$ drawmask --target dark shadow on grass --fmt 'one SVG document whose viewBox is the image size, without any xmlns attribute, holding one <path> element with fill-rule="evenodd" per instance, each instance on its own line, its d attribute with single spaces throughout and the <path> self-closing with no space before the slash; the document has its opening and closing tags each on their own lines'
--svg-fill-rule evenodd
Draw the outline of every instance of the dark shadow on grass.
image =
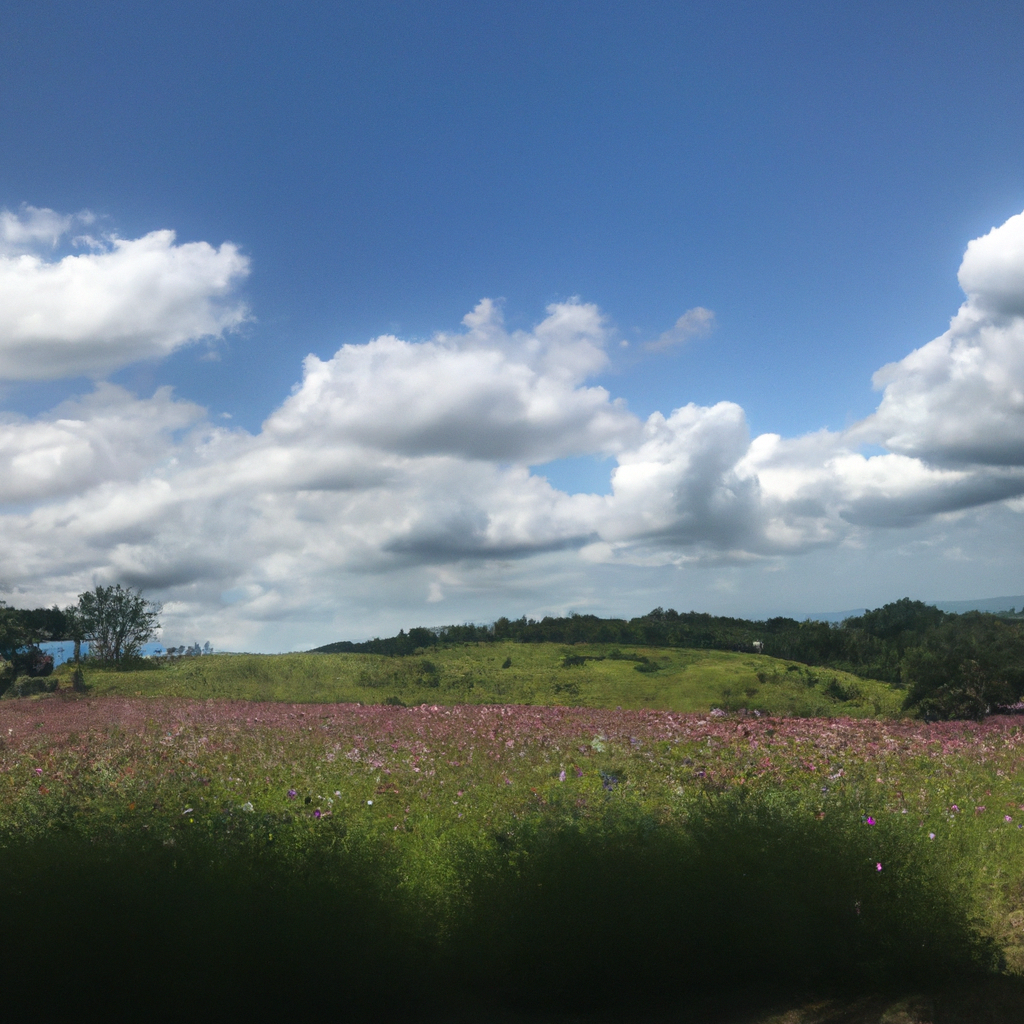
<svg viewBox="0 0 1024 1024">
<path fill-rule="evenodd" d="M 0 961 L 0 993 L 9 1013 L 58 1018 L 98 1006 L 108 1019 L 197 1018 L 466 1019 L 482 1005 L 495 1020 L 582 1014 L 597 1020 L 757 1020 L 758 1008 L 786 1004 L 797 993 L 816 993 L 850 1003 L 851 994 L 939 990 L 950 978 L 978 984 L 999 968 L 998 952 L 970 927 L 970 892 L 955 862 L 899 823 L 869 828 L 838 810 L 821 822 L 794 805 L 724 799 L 693 812 L 683 828 L 610 806 L 598 819 L 546 816 L 514 825 L 484 844 L 454 837 L 428 884 L 408 881 L 412 870 L 395 841 L 336 830 L 287 845 L 272 842 L 273 822 L 221 834 L 176 831 L 173 846 L 147 834 L 112 832 L 102 839 L 69 832 L 30 841 L 6 839 L 0 849 L 0 921 L 6 949 Z M 990 1019 L 948 1016 L 956 1022 Z"/>
<path fill-rule="evenodd" d="M 489 861 L 476 857 L 464 863 L 472 909 L 450 950 L 479 991 L 520 1008 L 541 1005 L 581 1009 L 669 1005 L 682 997 L 703 998 L 710 994 L 876 991 L 980 975 L 999 967 L 998 951 L 970 927 L 969 892 L 952 860 L 940 858 L 909 829 L 853 826 L 847 814 L 820 821 L 799 809 L 729 800 L 702 809 L 681 829 L 664 828 L 635 815 L 609 813 L 600 821 L 522 827 L 517 837 L 497 846 Z"/>
</svg>

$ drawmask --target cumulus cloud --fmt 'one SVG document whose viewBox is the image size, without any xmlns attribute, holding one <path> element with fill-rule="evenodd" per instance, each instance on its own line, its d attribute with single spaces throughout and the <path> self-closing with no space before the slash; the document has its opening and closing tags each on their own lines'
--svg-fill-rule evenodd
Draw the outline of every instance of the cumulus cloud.
<svg viewBox="0 0 1024 1024">
<path fill-rule="evenodd" d="M 522 579 L 517 566 L 543 566 L 569 593 L 596 573 L 698 564 L 744 567 L 823 549 L 853 551 L 881 532 L 913 534 L 972 509 L 1024 507 L 1022 315 L 1015 288 L 1024 295 L 1024 218 L 1016 218 L 970 245 L 960 273 L 967 298 L 947 333 L 875 375 L 883 394 L 876 413 L 849 429 L 785 438 L 773 433 L 751 438 L 743 409 L 726 401 L 705 408 L 690 403 L 642 421 L 591 379 L 608 365 L 608 329 L 598 308 L 576 299 L 552 305 L 532 331 L 509 331 L 497 304 L 486 299 L 464 318 L 461 329 L 415 343 L 388 335 L 304 362 L 302 379 L 256 434 L 211 423 L 203 411 L 163 390 L 140 399 L 107 385 L 42 417 L 0 420 L 1 585 L 48 601 L 68 599 L 91 582 L 119 581 L 145 587 L 166 600 L 165 618 L 172 624 L 220 623 L 220 643 L 243 643 L 279 623 L 304 621 L 330 607 L 410 602 L 425 609 Z M 614 457 L 610 495 L 563 493 L 527 467 L 586 453 Z M 176 245 L 147 236 L 161 260 Z M 881 455 L 862 451 L 868 442 L 885 446 Z"/>
<path fill-rule="evenodd" d="M 205 242 L 176 244 L 174 231 L 155 231 L 137 239 L 108 238 L 101 250 L 53 259 L 37 251 L 42 244 L 52 247 L 71 229 L 76 218 L 58 216 L 52 211 L 25 207 L 19 216 L 3 211 L 0 222 L 0 380 L 45 380 L 83 375 L 98 377 L 137 360 L 164 357 L 185 344 L 204 338 L 214 339 L 239 326 L 249 314 L 234 292 L 249 270 L 249 261 L 234 244 L 224 242 L 218 249 Z"/>
<path fill-rule="evenodd" d="M 547 317 L 531 332 L 506 333 L 497 306 L 486 300 L 464 319 L 467 331 L 416 344 L 385 335 L 365 345 L 345 345 L 329 361 L 307 356 L 302 385 L 267 421 L 264 434 L 282 444 L 297 444 L 304 437 L 326 446 L 335 443 L 355 444 L 407 456 L 450 455 L 466 458 L 535 464 L 574 454 L 618 452 L 638 436 L 639 425 L 621 400 L 612 400 L 605 388 L 581 386 L 583 380 L 606 365 L 604 324 L 596 307 L 573 301 L 549 306 Z"/>
<path fill-rule="evenodd" d="M 875 373 L 874 384 L 884 392 L 876 412 L 850 432 L 851 441 L 873 441 L 894 452 L 941 465 L 1024 466 L 1024 217 L 1021 213 L 968 245 L 958 276 L 967 298 L 943 335 Z"/>
</svg>

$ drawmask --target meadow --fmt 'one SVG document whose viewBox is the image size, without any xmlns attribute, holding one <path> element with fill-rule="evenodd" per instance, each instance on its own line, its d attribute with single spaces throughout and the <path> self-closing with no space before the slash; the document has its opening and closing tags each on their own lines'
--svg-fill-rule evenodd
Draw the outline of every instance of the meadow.
<svg viewBox="0 0 1024 1024">
<path fill-rule="evenodd" d="M 737 999 L 769 1004 L 797 993 L 839 995 L 847 1008 L 868 994 L 924 991 L 954 980 L 1020 976 L 1024 968 L 1024 718 L 1000 715 L 979 723 L 851 718 L 793 718 L 685 711 L 455 702 L 411 706 L 105 695 L 95 692 L 0 703 L 0 916 L 7 945 L 0 969 L 6 1005 L 102 1000 L 113 1015 L 234 1013 L 243 1005 L 296 1016 L 455 1019 L 461 1006 L 528 1012 L 609 1014 L 608 1019 L 708 1019 Z M 169 667 L 151 677 L 188 682 L 188 670 L 245 661 L 226 657 Z M 598 672 L 609 659 L 550 673 Z"/>
<path fill-rule="evenodd" d="M 611 644 L 495 643 L 435 647 L 421 656 L 392 657 L 364 654 L 221 655 L 156 662 L 132 672 L 88 670 L 89 691 L 97 695 L 154 696 L 300 702 L 341 702 L 421 704 L 515 704 L 685 711 L 757 709 L 776 716 L 898 716 L 905 692 L 879 681 L 754 654 L 671 648 L 619 647 Z M 71 666 L 62 666 L 57 676 L 69 676 Z"/>
</svg>

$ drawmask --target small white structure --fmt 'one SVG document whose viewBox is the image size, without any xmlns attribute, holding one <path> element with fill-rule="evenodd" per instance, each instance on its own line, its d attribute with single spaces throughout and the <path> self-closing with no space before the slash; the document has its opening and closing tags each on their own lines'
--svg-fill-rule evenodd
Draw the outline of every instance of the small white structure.
<svg viewBox="0 0 1024 1024">
<path fill-rule="evenodd" d="M 764 646 L 763 642 L 758 640 L 754 640 L 752 645 L 755 653 L 762 654 Z"/>
</svg>

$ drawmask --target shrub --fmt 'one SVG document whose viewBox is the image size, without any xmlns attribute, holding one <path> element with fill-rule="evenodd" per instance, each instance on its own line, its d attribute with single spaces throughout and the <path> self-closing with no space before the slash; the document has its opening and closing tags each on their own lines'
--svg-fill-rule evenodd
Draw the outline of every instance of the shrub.
<svg viewBox="0 0 1024 1024">
<path fill-rule="evenodd" d="M 54 692 L 57 687 L 57 680 L 51 677 L 29 676 L 25 675 L 15 679 L 2 694 L 2 699 L 11 699 L 29 696 L 46 692 Z"/>
<path fill-rule="evenodd" d="M 833 677 L 824 688 L 824 693 L 833 699 L 842 702 L 846 702 L 855 701 L 861 698 L 862 692 L 856 684 L 850 684 L 844 685 L 838 678 Z"/>
</svg>

